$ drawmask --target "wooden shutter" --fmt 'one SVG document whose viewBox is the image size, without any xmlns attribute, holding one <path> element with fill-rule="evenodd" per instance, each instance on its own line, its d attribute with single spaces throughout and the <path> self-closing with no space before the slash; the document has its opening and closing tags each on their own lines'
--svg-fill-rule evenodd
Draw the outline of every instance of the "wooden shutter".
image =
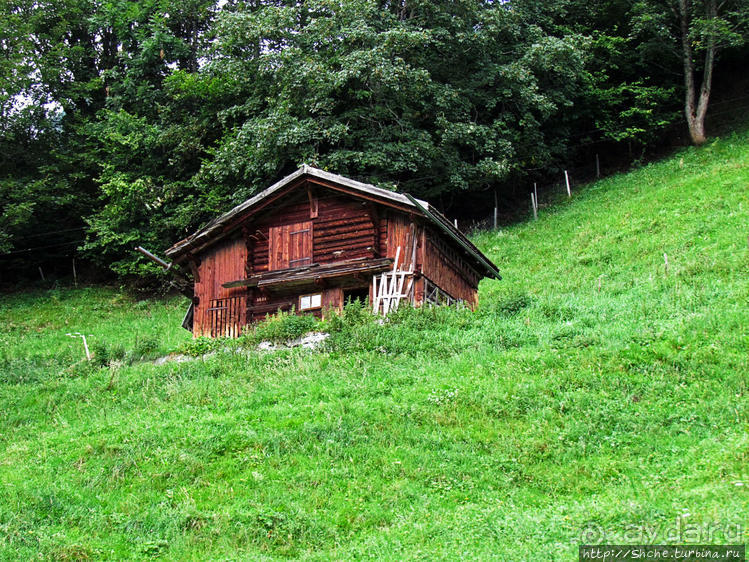
<svg viewBox="0 0 749 562">
<path fill-rule="evenodd" d="M 269 228 L 269 270 L 277 270 L 304 266 L 312 263 L 312 221 L 307 221 Z"/>
</svg>

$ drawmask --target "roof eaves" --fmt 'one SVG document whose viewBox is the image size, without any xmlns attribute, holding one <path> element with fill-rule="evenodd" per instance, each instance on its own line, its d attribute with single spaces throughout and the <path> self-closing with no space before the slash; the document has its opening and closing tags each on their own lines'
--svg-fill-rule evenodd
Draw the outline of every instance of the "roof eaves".
<svg viewBox="0 0 749 562">
<path fill-rule="evenodd" d="M 436 209 L 428 203 L 417 200 L 409 194 L 404 195 L 413 202 L 415 206 L 421 210 L 428 219 L 429 219 L 456 242 L 482 265 L 490 277 L 496 278 L 501 280 L 501 276 L 496 266 L 472 243 L 467 239 L 463 233 L 458 230 Z"/>
<path fill-rule="evenodd" d="M 364 192 L 391 200 L 405 205 L 410 207 L 414 206 L 408 197 L 401 193 L 385 189 L 369 184 L 361 182 L 336 174 L 306 165 L 302 166 L 308 175 L 329 181 Z M 417 201 L 423 205 L 429 204 L 417 199 Z"/>
</svg>

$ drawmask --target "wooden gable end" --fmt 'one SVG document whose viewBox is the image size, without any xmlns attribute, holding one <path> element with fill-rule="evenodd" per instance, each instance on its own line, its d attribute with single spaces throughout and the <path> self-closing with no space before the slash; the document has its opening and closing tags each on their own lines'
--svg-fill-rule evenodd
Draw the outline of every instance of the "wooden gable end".
<svg viewBox="0 0 749 562">
<path fill-rule="evenodd" d="M 247 219 L 242 227 L 251 249 L 247 271 L 254 274 L 317 263 L 322 264 L 349 259 L 368 257 L 378 257 L 380 253 L 380 239 L 379 219 L 372 203 L 316 186 L 307 190 L 303 187 L 278 202 L 274 207 Z"/>
</svg>

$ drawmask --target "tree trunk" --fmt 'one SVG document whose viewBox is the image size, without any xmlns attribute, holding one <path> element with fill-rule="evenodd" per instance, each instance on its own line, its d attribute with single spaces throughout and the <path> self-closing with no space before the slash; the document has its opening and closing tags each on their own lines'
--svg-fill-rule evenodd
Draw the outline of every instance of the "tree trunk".
<svg viewBox="0 0 749 562">
<path fill-rule="evenodd" d="M 705 121 L 711 90 L 716 48 L 714 35 L 709 37 L 705 52 L 705 60 L 702 81 L 698 98 L 695 77 L 695 69 L 689 29 L 691 13 L 691 0 L 679 0 L 679 8 L 685 87 L 685 115 L 691 140 L 694 145 L 698 146 L 706 143 Z M 706 0 L 706 17 L 711 18 L 717 17 L 717 0 Z"/>
<path fill-rule="evenodd" d="M 695 146 L 699 146 L 705 143 L 707 139 L 705 134 L 704 125 L 704 117 L 692 116 L 694 117 L 688 118 L 688 124 L 689 134 L 692 142 Z"/>
</svg>

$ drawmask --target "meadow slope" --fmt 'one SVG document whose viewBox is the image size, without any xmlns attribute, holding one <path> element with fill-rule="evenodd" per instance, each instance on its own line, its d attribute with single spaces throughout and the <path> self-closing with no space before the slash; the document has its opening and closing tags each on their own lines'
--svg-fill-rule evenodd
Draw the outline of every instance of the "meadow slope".
<svg viewBox="0 0 749 562">
<path fill-rule="evenodd" d="M 476 235 L 473 240 L 500 266 L 505 280 L 482 282 L 479 311 L 405 310 L 381 327 L 354 308 L 327 326 L 333 334 L 325 351 L 290 350 L 267 353 L 238 348 L 191 362 L 160 365 L 140 360 L 183 347 L 189 335 L 180 329 L 183 299 L 138 301 L 116 290 L 101 288 L 40 290 L 0 297 L 0 558 L 94 559 L 163 557 L 167 559 L 384 558 L 539 560 L 576 560 L 579 542 L 641 542 L 643 532 L 656 542 L 747 543 L 749 322 L 749 135 L 744 132 L 587 187 L 541 212 L 538 221 Z M 120 361 L 102 366 L 80 362 L 82 345 L 64 334 L 85 331 L 100 352 Z"/>
</svg>

